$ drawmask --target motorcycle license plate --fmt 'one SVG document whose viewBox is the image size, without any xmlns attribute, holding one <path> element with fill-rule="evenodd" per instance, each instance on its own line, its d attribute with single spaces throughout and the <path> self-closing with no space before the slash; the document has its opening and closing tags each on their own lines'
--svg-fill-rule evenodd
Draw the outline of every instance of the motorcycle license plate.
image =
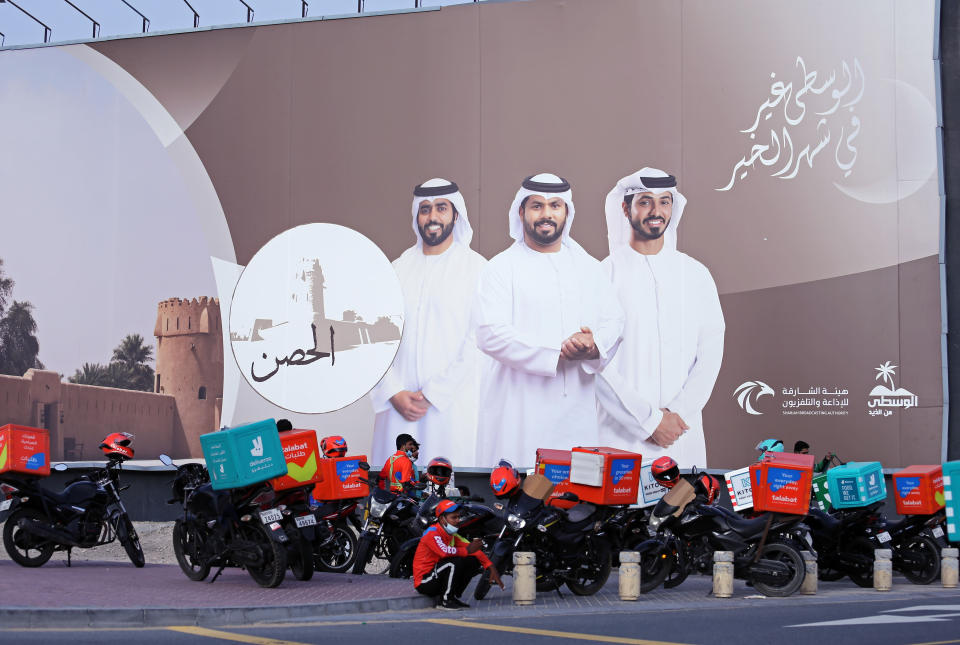
<svg viewBox="0 0 960 645">
<path fill-rule="evenodd" d="M 317 521 L 315 516 L 311 514 L 305 515 L 296 517 L 295 520 L 296 526 L 299 528 L 316 525 Z"/>
<path fill-rule="evenodd" d="M 263 524 L 268 524 L 272 522 L 276 522 L 282 520 L 282 512 L 278 509 L 271 509 L 264 511 L 260 512 L 260 517 Z"/>
<path fill-rule="evenodd" d="M 12 504 L 13 499 L 8 499 L 1 502 L 0 503 L 0 512 L 8 510 Z M 942 536 L 942 532 L 941 530 L 941 534 Z"/>
<path fill-rule="evenodd" d="M 941 527 L 937 526 L 932 528 L 932 532 L 933 536 L 938 538 L 943 537 L 944 533 L 943 529 Z M 4 506 L 0 505 L 0 510 L 3 510 Z"/>
<path fill-rule="evenodd" d="M 880 543 L 885 543 L 891 541 L 892 539 L 891 535 L 888 532 L 884 531 L 877 534 L 877 538 Z"/>
</svg>

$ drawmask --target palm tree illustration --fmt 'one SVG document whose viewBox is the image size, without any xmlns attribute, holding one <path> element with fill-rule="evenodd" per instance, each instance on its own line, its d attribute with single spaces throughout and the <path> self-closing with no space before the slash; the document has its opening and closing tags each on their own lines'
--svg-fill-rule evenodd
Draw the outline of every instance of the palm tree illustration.
<svg viewBox="0 0 960 645">
<path fill-rule="evenodd" d="M 894 393 L 896 388 L 893 377 L 895 375 L 897 366 L 895 365 L 891 365 L 891 361 L 887 361 L 878 368 L 874 368 L 878 373 L 875 378 L 875 380 L 883 379 L 884 382 L 889 384 L 889 393 Z"/>
</svg>

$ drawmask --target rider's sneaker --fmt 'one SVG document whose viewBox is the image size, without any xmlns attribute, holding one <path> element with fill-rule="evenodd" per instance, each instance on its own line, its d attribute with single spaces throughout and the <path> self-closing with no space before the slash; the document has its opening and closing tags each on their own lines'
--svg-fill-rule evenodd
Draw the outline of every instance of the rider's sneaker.
<svg viewBox="0 0 960 645">
<path fill-rule="evenodd" d="M 450 602 L 454 603 L 457 607 L 462 608 L 469 608 L 470 606 L 469 604 L 464 602 L 458 598 L 452 598 L 451 597 Z"/>
<path fill-rule="evenodd" d="M 446 610 L 450 610 L 454 611 L 462 609 L 462 603 L 461 603 L 455 599 L 442 599 L 442 598 L 437 601 L 436 607 L 437 609 Z"/>
</svg>

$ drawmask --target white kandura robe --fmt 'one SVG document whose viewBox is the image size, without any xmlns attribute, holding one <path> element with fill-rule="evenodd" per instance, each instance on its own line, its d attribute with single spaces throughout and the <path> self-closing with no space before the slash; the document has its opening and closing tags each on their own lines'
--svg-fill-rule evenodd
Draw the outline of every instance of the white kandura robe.
<svg viewBox="0 0 960 645">
<path fill-rule="evenodd" d="M 498 458 L 506 458 L 519 467 L 533 466 L 536 448 L 568 449 L 578 445 L 598 445 L 595 383 L 597 371 L 608 362 L 619 346 L 624 317 L 614 292 L 597 261 L 578 246 L 563 245 L 558 253 L 539 253 L 518 242 L 493 258 L 482 273 L 477 300 L 477 342 L 480 349 L 494 359 L 483 375 L 477 451 L 480 466 L 494 466 Z M 571 361 L 561 358 L 561 343 L 583 326 L 591 328 L 600 354 L 600 359 Z"/>
<path fill-rule="evenodd" d="M 419 245 L 407 249 L 393 264 L 401 283 L 405 303 L 403 336 L 392 366 L 370 394 L 376 416 L 374 429 L 372 463 L 381 464 L 396 451 L 395 440 L 400 433 L 410 433 L 421 445 L 422 463 L 428 463 L 434 456 L 445 456 L 457 467 L 473 465 L 478 411 L 479 362 L 483 357 L 476 348 L 474 335 L 471 329 L 471 309 L 481 270 L 487 260 L 462 243 L 456 241 L 440 255 L 424 255 Z M 430 404 L 428 411 L 418 422 L 406 421 L 394 408 L 388 399 L 401 390 L 422 391 Z"/>
<path fill-rule="evenodd" d="M 643 255 L 628 246 L 621 246 L 601 263 L 614 285 L 627 316 L 621 349 L 605 368 L 598 383 L 601 444 L 641 453 L 645 461 L 666 454 L 674 458 L 682 468 L 707 466 L 702 416 L 701 412 L 711 394 L 721 365 L 725 325 L 716 286 L 707 268 L 695 259 L 666 245 L 659 254 Z M 691 427 L 670 448 L 663 448 L 647 439 L 662 419 L 661 407 L 676 412 Z"/>
</svg>

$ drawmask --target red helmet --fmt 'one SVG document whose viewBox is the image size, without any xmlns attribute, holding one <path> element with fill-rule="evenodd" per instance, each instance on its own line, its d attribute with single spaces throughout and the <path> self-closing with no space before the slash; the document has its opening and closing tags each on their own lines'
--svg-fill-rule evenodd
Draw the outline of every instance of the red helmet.
<svg viewBox="0 0 960 645">
<path fill-rule="evenodd" d="M 112 459 L 116 459 L 120 461 L 134 458 L 134 451 L 130 446 L 131 441 L 135 435 L 123 432 L 116 432 L 107 436 L 99 446 L 103 453 Z"/>
<path fill-rule="evenodd" d="M 719 499 L 720 491 L 720 485 L 717 479 L 708 473 L 704 472 L 698 476 L 695 486 L 696 491 L 700 494 L 706 497 L 708 503 L 712 505 Z"/>
<path fill-rule="evenodd" d="M 442 515 L 459 510 L 460 505 L 449 499 L 444 499 L 439 502 L 436 507 L 435 512 L 436 517 L 438 518 Z"/>
<path fill-rule="evenodd" d="M 510 462 L 500 461 L 497 467 L 491 472 L 490 483 L 496 497 L 500 498 L 510 496 L 520 485 L 520 479 L 517 471 Z"/>
<path fill-rule="evenodd" d="M 672 458 L 668 456 L 662 456 L 654 461 L 651 466 L 651 473 L 655 480 L 661 485 L 667 488 L 672 488 L 676 483 L 679 478 L 679 467 L 676 461 Z"/>
<path fill-rule="evenodd" d="M 430 481 L 439 486 L 445 486 L 450 480 L 453 470 L 451 462 L 443 456 L 435 458 L 429 462 L 426 471 L 427 477 Z"/>
<path fill-rule="evenodd" d="M 348 448 L 346 440 L 341 436 L 336 435 L 323 438 L 320 445 L 321 451 L 325 457 L 332 458 L 343 457 L 347 452 Z"/>
</svg>

